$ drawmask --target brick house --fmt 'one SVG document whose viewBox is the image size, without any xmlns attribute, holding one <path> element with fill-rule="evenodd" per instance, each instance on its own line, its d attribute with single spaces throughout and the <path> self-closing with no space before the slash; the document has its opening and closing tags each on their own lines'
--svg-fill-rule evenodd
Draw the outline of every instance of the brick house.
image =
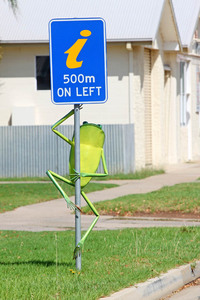
<svg viewBox="0 0 200 300">
<path fill-rule="evenodd" d="M 199 67 L 198 40 L 200 32 L 199 27 L 199 11 L 200 5 L 197 0 L 155 0 L 151 1 L 143 0 L 134 0 L 118 1 L 108 0 L 98 1 L 80 0 L 72 1 L 64 0 L 48 1 L 48 5 L 43 1 L 34 1 L 18 0 L 18 9 L 15 16 L 4 1 L 0 2 L 0 38 L 2 57 L 0 64 L 0 93 L 1 113 L 0 126 L 52 124 L 70 110 L 72 106 L 61 106 L 52 104 L 50 99 L 49 68 L 48 22 L 53 18 L 94 17 L 102 17 L 106 20 L 107 40 L 108 94 L 108 101 L 104 104 L 86 104 L 81 112 L 81 119 L 104 124 L 121 124 L 134 123 L 135 129 L 135 161 L 136 170 L 147 166 L 161 167 L 170 163 L 176 163 L 200 158 L 199 115 L 200 92 L 199 87 Z M 187 79 L 187 91 L 182 87 Z"/>
</svg>

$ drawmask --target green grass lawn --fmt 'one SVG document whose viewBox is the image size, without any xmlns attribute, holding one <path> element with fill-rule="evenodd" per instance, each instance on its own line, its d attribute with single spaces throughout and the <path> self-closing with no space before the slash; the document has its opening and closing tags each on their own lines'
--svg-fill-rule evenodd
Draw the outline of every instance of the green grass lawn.
<svg viewBox="0 0 200 300">
<path fill-rule="evenodd" d="M 24 183 L 18 184 L 0 184 L 0 213 L 3 212 L 8 211 L 21 206 L 38 203 L 54 199 L 62 198 L 61 194 L 55 187 L 52 183 L 32 183 L 28 184 Z M 113 187 L 118 185 L 113 184 L 91 183 L 86 186 L 84 190 L 88 193 L 93 191 L 100 190 Z M 68 196 L 74 195 L 74 187 L 61 183 L 61 185 L 66 192 Z"/>
<path fill-rule="evenodd" d="M 6 231 L 0 232 L 0 299 L 18 300 L 37 299 L 84 299 L 97 299 L 118 290 L 159 275 L 160 273 L 183 264 L 190 263 L 200 259 L 200 228 L 159 228 L 131 229 L 111 231 L 93 231 L 85 244 L 84 251 L 82 255 L 82 268 L 81 272 L 75 271 L 75 261 L 71 259 L 74 247 L 74 232 L 70 231 L 62 232 L 43 232 L 39 233 L 27 232 L 10 232 Z"/>
<path fill-rule="evenodd" d="M 29 181 L 35 182 L 40 181 L 49 181 L 50 183 L 49 177 L 47 176 L 43 177 L 9 177 L 3 178 L 5 177 L 0 178 L 0 182 L 3 181 L 9 181 L 7 182 L 12 181 L 10 182 L 14 181 L 15 183 L 15 181 L 19 182 L 24 181 L 24 182 Z"/>
<path fill-rule="evenodd" d="M 157 191 L 150 192 L 145 194 L 136 194 L 125 196 L 111 200 L 95 203 L 96 208 L 100 214 L 113 214 L 121 216 L 131 216 L 137 213 L 149 213 L 147 214 L 162 212 L 178 212 L 185 213 L 200 214 L 200 182 L 196 182 L 190 183 L 179 184 L 172 186 L 168 186 L 164 187 Z M 87 206 L 82 210 L 89 213 Z"/>
<path fill-rule="evenodd" d="M 96 203 L 94 204 L 100 214 L 113 214 L 121 216 L 131 216 L 137 213 L 149 213 L 147 214 L 162 212 L 175 212 L 200 214 L 200 182 L 197 182 L 191 183 L 187 183 L 175 185 L 171 187 L 168 186 L 156 191 L 144 194 L 137 194 L 125 196 L 113 200 Z M 0 184 L 0 212 L 2 212 L 13 209 L 20 206 L 37 203 L 54 199 L 61 198 L 59 191 L 55 188 L 53 184 L 41 183 L 37 184 L 33 183 L 28 184 L 23 183 L 19 184 Z M 112 184 L 90 183 L 84 190 L 88 193 L 96 190 L 100 190 L 117 186 Z M 74 188 L 63 183 L 63 187 L 68 195 L 70 196 L 74 194 Z M 82 210 L 86 213 L 91 213 L 87 206 Z"/>
<path fill-rule="evenodd" d="M 119 180 L 128 179 L 143 179 L 147 177 L 161 174 L 165 173 L 163 169 L 155 169 L 149 168 L 145 168 L 135 172 L 134 173 L 124 174 L 121 173 L 113 175 L 109 175 L 105 177 L 98 178 L 98 177 L 93 179 L 98 180 L 108 180 L 117 179 L 115 180 L 121 179 Z M 0 178 L 0 182 L 3 181 L 49 181 L 49 179 L 46 175 L 45 177 L 23 177 L 5 178 Z"/>
<path fill-rule="evenodd" d="M 112 174 L 105 177 L 100 178 L 95 178 L 95 180 L 102 180 L 106 181 L 111 180 L 138 180 L 143 179 L 148 177 L 158 175 L 163 174 L 166 172 L 162 169 L 155 169 L 149 168 L 146 168 L 142 169 L 133 173 L 124 174 L 122 173 L 117 174 L 113 175 Z"/>
<path fill-rule="evenodd" d="M 16 184 L 0 184 L 0 213 L 11 210 L 21 206 L 42 202 L 54 199 L 57 199 L 62 197 L 58 190 L 54 186 L 49 180 L 47 176 L 45 177 L 34 177 L 12 178 L 0 178 L 0 181 L 24 181 L 24 183 Z M 125 174 L 109 175 L 107 179 L 140 179 L 155 175 L 164 173 L 164 170 L 144 169 L 140 170 L 142 171 L 138 171 L 133 174 Z M 100 190 L 117 186 L 117 185 L 106 183 L 105 184 L 92 182 L 83 189 L 87 193 L 97 190 Z M 74 188 L 66 184 L 60 183 L 63 188 L 68 196 L 74 195 Z M 39 181 L 39 184 L 33 183 L 26 183 L 26 181 Z M 41 181 L 46 181 L 49 183 L 41 183 Z"/>
<path fill-rule="evenodd" d="M 79 273 L 75 268 L 75 263 L 73 259 L 74 241 L 75 235 L 74 231 L 58 232 L 44 232 L 36 233 L 30 232 L 0 231 L 0 299 L 19 300 L 35 299 L 39 300 L 48 299 L 82 299 L 93 300 L 110 294 L 121 289 L 157 276 L 163 272 L 186 263 L 192 263 L 200 259 L 200 227 L 183 227 L 181 228 L 154 228 L 132 229 L 109 231 L 93 231 L 86 242 L 82 256 L 82 269 Z M 200 213 L 200 183 L 181 184 L 170 187 L 165 187 L 157 191 L 145 194 L 131 195 L 113 200 L 95 203 L 95 206 L 100 213 L 114 213 L 118 215 L 130 215 L 136 212 L 176 211 Z M 53 184 L 25 184 L 20 184 L 0 184 L 0 212 L 24 205 L 62 197 Z M 87 193 L 93 190 L 111 187 L 108 183 L 106 185 L 92 183 L 87 186 Z M 67 185 L 66 190 L 68 195 L 72 195 L 75 190 Z"/>
</svg>

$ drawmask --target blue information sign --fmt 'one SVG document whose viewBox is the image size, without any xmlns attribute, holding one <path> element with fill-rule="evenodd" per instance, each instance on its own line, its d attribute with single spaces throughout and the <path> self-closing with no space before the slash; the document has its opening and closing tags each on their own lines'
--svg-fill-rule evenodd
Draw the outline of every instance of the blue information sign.
<svg viewBox="0 0 200 300">
<path fill-rule="evenodd" d="M 50 56 L 51 78 L 51 99 L 54 104 L 74 104 L 97 103 L 104 103 L 107 99 L 107 80 L 106 57 L 105 21 L 100 18 L 92 18 L 90 19 L 54 19 L 49 22 Z"/>
</svg>

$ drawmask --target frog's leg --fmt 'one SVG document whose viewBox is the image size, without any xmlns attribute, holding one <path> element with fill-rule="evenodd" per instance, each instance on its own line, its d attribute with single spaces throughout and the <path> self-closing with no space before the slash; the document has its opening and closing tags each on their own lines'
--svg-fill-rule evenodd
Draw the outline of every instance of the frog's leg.
<svg viewBox="0 0 200 300">
<path fill-rule="evenodd" d="M 67 207 L 69 207 L 71 209 L 76 210 L 74 209 L 79 209 L 81 211 L 79 207 L 77 206 L 72 202 L 64 191 L 56 180 L 55 178 L 56 178 L 70 185 L 74 186 L 74 184 L 69 180 L 49 170 L 46 172 L 49 177 L 53 183 L 60 192 L 66 201 L 67 203 Z"/>
<path fill-rule="evenodd" d="M 86 195 L 82 190 L 81 193 L 81 194 L 87 203 L 88 205 L 94 213 L 96 217 L 95 218 L 94 220 L 87 231 L 81 239 L 77 245 L 74 251 L 74 258 L 76 258 L 80 253 L 82 249 L 84 243 L 87 237 L 88 236 L 95 225 L 99 218 L 99 214 L 94 206 Z"/>
<path fill-rule="evenodd" d="M 99 214 L 94 206 L 83 191 L 81 191 L 81 194 L 89 206 L 96 216 L 96 217 L 92 223 L 87 231 L 81 239 L 74 251 L 74 258 L 76 258 L 80 253 L 84 243 L 87 237 L 95 225 L 99 218 Z M 101 156 L 104 170 L 105 173 L 79 173 L 74 170 L 76 175 L 75 175 L 73 179 L 75 182 L 78 178 L 83 177 L 104 177 L 108 175 L 108 172 L 106 163 L 103 148 Z"/>
</svg>

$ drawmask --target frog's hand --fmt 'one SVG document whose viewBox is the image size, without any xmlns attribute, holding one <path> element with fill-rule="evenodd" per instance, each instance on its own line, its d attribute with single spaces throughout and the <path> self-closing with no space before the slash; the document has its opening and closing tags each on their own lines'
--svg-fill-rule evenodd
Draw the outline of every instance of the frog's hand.
<svg viewBox="0 0 200 300">
<path fill-rule="evenodd" d="M 56 178 L 63 181 L 64 182 L 70 185 L 73 185 L 73 183 L 69 180 L 49 170 L 48 172 L 47 170 L 47 174 L 53 183 L 60 192 L 66 201 L 67 202 L 67 206 L 71 209 L 76 210 L 74 209 L 79 209 L 80 211 L 80 208 L 75 205 L 69 198 L 58 183 L 55 178 Z"/>
<path fill-rule="evenodd" d="M 90 226 L 87 231 L 76 246 L 76 248 L 74 250 L 74 258 L 76 258 L 80 253 L 81 252 L 85 241 L 88 236 L 97 222 L 99 218 L 99 214 L 94 206 L 83 191 L 81 191 L 81 194 L 85 200 L 92 211 L 94 212 L 95 216 L 96 216 L 94 220 Z"/>
<path fill-rule="evenodd" d="M 86 173 L 80 172 L 82 173 L 77 172 L 74 168 L 74 173 L 72 174 L 70 174 L 72 182 L 75 183 L 79 178 L 84 177 L 93 177 L 98 176 L 96 177 L 101 176 L 107 176 L 104 174 L 90 173 Z"/>
<path fill-rule="evenodd" d="M 81 173 L 78 172 L 74 169 L 73 168 L 74 173 L 73 174 L 69 174 L 73 183 L 74 183 L 81 177 Z"/>
</svg>

